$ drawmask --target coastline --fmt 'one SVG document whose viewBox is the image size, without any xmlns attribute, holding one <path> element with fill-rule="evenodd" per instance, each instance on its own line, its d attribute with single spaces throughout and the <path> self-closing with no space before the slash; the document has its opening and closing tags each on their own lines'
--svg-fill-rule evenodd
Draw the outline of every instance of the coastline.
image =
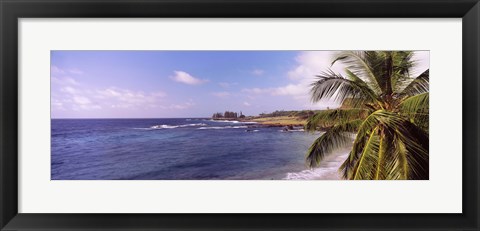
<svg viewBox="0 0 480 231">
<path fill-rule="evenodd" d="M 282 127 L 285 126 L 301 126 L 303 127 L 306 123 L 306 119 L 302 119 L 298 117 L 284 116 L 279 116 L 277 117 L 266 117 L 247 119 L 246 121 L 252 122 L 256 122 L 263 125 L 274 126 Z"/>
<path fill-rule="evenodd" d="M 339 168 L 344 161 L 348 157 L 351 146 L 349 146 L 344 148 L 340 149 L 333 153 L 325 157 L 325 159 L 321 162 L 319 166 L 313 169 L 309 169 L 298 172 L 291 173 L 287 173 L 287 176 L 283 179 L 288 180 L 345 180 L 341 178 L 341 173 L 339 172 Z"/>
<path fill-rule="evenodd" d="M 324 160 L 320 163 L 318 167 L 311 169 L 307 169 L 297 172 L 288 172 L 283 179 L 286 180 L 343 180 L 339 171 L 339 168 L 348 156 L 353 145 L 349 145 L 338 150 L 331 154 L 326 156 Z M 299 127 L 304 127 L 308 120 L 297 116 L 268 116 L 266 117 L 257 117 L 235 118 L 226 118 L 212 119 L 215 120 L 222 120 L 244 122 L 253 122 L 259 125 L 253 125 L 254 127 L 258 126 L 269 127 L 283 127 L 286 131 L 299 130 Z"/>
<path fill-rule="evenodd" d="M 212 120 L 226 120 L 230 121 L 249 122 L 253 122 L 270 127 L 281 127 L 290 126 L 295 127 L 302 126 L 302 127 L 306 124 L 307 120 L 299 117 L 291 116 L 277 116 L 275 117 L 257 117 L 235 118 L 217 118 L 219 119 L 212 118 Z"/>
</svg>

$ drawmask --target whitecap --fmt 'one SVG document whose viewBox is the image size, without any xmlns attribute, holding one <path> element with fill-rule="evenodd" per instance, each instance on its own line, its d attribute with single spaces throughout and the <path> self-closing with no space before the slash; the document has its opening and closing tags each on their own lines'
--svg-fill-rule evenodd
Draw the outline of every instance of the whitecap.
<svg viewBox="0 0 480 231">
<path fill-rule="evenodd" d="M 152 129 L 170 129 L 177 128 L 180 126 L 166 125 L 156 125 L 149 127 Z"/>
<path fill-rule="evenodd" d="M 244 130 L 247 132 L 258 132 L 260 130 Z"/>
<path fill-rule="evenodd" d="M 227 127 L 199 127 L 201 128 L 196 128 L 202 130 L 217 129 L 224 129 Z"/>
<path fill-rule="evenodd" d="M 209 127 L 201 127 L 196 129 L 200 129 L 203 130 L 216 129 L 233 129 L 248 128 L 248 126 L 226 126 L 220 127 L 216 126 L 213 126 Z"/>
<path fill-rule="evenodd" d="M 279 132 L 303 132 L 306 130 L 302 129 L 298 129 L 290 130 L 285 130 L 281 129 L 283 130 L 279 130 Z"/>
<path fill-rule="evenodd" d="M 160 125 L 155 125 L 150 127 L 150 129 L 166 129 L 181 128 L 188 127 L 203 126 L 207 126 L 207 124 L 203 123 L 193 123 L 193 124 L 175 125 L 164 125 L 166 124 Z"/>
<path fill-rule="evenodd" d="M 228 126 L 226 127 L 230 127 L 235 129 L 242 128 L 248 128 L 248 126 Z"/>
<path fill-rule="evenodd" d="M 306 131 L 303 129 L 296 129 L 294 130 L 290 130 L 288 131 L 295 132 L 302 132 Z"/>
<path fill-rule="evenodd" d="M 207 126 L 207 124 L 203 123 L 193 123 L 195 124 L 191 124 L 179 125 L 179 127 L 186 127 L 201 126 Z"/>
<path fill-rule="evenodd" d="M 239 123 L 239 121 L 231 120 L 215 120 L 211 119 L 208 121 L 215 122 L 230 123 Z"/>
</svg>

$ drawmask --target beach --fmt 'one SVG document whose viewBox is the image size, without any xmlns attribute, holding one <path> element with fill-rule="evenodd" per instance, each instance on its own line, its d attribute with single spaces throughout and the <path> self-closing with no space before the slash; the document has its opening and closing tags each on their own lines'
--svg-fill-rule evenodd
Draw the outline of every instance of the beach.
<svg viewBox="0 0 480 231">
<path fill-rule="evenodd" d="M 300 172 L 294 173 L 288 173 L 285 179 L 292 180 L 342 180 L 340 175 L 339 168 L 348 156 L 351 147 L 347 147 L 338 150 L 331 154 L 325 157 L 325 159 L 321 162 L 319 166 L 313 169 L 304 170 Z"/>
</svg>

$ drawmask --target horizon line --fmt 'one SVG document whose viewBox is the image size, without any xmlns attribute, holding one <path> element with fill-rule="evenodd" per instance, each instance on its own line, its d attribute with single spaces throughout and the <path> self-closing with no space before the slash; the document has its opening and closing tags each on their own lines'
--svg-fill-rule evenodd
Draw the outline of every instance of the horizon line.
<svg viewBox="0 0 480 231">
<path fill-rule="evenodd" d="M 197 119 L 212 118 L 210 117 L 80 117 L 72 117 L 56 118 L 52 118 L 52 117 L 49 119 L 181 119 L 188 118 Z"/>
</svg>

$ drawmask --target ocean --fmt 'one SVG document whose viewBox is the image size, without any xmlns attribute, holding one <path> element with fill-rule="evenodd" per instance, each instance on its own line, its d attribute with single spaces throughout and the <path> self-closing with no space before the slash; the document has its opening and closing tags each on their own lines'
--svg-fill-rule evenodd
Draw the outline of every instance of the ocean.
<svg viewBox="0 0 480 231">
<path fill-rule="evenodd" d="M 308 170 L 305 164 L 305 155 L 310 145 L 321 133 L 317 132 L 313 134 L 305 132 L 301 129 L 286 132 L 280 127 L 267 127 L 254 123 L 244 123 L 236 121 L 214 121 L 209 119 L 187 118 L 174 118 L 170 119 L 51 119 L 51 180 L 266 180 L 297 179 L 313 179 L 321 177 L 322 171 Z M 339 164 L 333 160 L 331 169 L 336 170 Z"/>
</svg>

